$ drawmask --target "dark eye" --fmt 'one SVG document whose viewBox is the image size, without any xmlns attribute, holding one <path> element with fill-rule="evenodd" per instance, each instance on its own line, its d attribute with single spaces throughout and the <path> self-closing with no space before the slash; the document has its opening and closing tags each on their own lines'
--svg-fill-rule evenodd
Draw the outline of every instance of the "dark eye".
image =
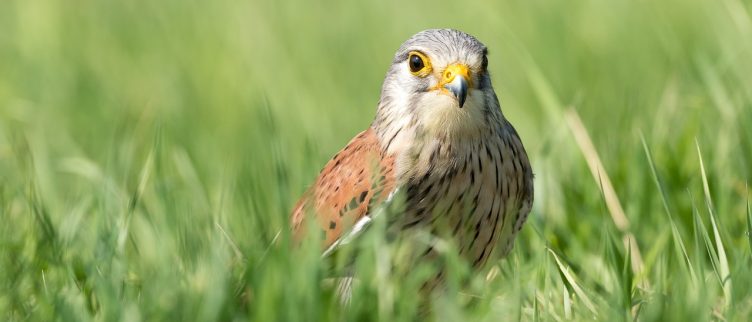
<svg viewBox="0 0 752 322">
<path fill-rule="evenodd" d="M 411 54 L 408 59 L 411 72 L 416 73 L 422 70 L 425 66 L 425 64 L 422 58 L 416 54 Z"/>
<path fill-rule="evenodd" d="M 408 55 L 407 61 L 408 67 L 413 75 L 420 77 L 425 77 L 431 73 L 432 69 L 431 62 L 429 58 L 424 54 L 418 51 L 411 51 Z"/>
</svg>

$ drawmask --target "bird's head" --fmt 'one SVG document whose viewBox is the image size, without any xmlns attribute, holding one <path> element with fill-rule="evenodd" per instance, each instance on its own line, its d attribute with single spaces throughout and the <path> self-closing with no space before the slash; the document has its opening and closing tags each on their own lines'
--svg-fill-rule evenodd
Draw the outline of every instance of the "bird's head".
<svg viewBox="0 0 752 322">
<path fill-rule="evenodd" d="M 418 33 L 407 40 L 396 53 L 384 81 L 376 122 L 383 121 L 394 126 L 405 126 L 410 123 L 416 124 L 429 133 L 447 136 L 455 136 L 477 132 L 491 123 L 497 121 L 500 116 L 498 101 L 492 88 L 487 69 L 488 63 L 486 46 L 472 36 L 460 31 L 448 29 L 430 29 Z"/>
</svg>

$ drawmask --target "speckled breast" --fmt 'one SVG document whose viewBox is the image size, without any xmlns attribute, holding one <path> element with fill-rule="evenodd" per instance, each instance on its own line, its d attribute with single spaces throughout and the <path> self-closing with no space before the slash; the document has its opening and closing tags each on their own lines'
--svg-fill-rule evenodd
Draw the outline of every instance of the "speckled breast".
<svg viewBox="0 0 752 322">
<path fill-rule="evenodd" d="M 429 152 L 429 166 L 413 174 L 406 184 L 406 212 L 401 223 L 403 229 L 426 228 L 436 236 L 451 239 L 459 249 L 461 255 L 475 267 L 480 267 L 487 261 L 496 246 L 500 247 L 498 255 L 505 256 L 512 247 L 514 238 L 524 222 L 530 210 L 533 194 L 532 171 L 525 150 L 515 132 L 511 130 L 503 130 L 499 134 L 458 147 L 448 147 L 438 144 L 429 151 L 422 149 L 423 153 Z M 422 256 L 431 256 L 434 250 L 430 249 Z M 448 163 L 441 160 L 453 160 Z"/>
</svg>

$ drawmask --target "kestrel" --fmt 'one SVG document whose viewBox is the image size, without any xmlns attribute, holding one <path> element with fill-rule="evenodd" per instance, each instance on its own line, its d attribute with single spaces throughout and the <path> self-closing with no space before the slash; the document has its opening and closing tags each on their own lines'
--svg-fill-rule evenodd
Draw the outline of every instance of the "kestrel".
<svg viewBox="0 0 752 322">
<path fill-rule="evenodd" d="M 463 258 L 476 268 L 486 262 L 497 245 L 500 257 L 506 255 L 512 247 L 514 238 L 529 214 L 533 200 L 533 173 L 524 147 L 515 129 L 504 116 L 490 80 L 486 46 L 469 34 L 452 29 L 433 29 L 420 32 L 410 38 L 399 48 L 385 77 L 375 118 L 369 128 L 359 134 L 327 163 L 313 184 L 304 194 L 292 211 L 291 220 L 294 236 L 300 239 L 306 218 L 315 219 L 326 236 L 322 250 L 327 253 L 371 221 L 374 210 L 398 191 L 405 194 L 404 212 L 397 214 L 398 220 L 393 223 L 399 232 L 406 233 L 418 226 L 453 240 Z"/>
</svg>

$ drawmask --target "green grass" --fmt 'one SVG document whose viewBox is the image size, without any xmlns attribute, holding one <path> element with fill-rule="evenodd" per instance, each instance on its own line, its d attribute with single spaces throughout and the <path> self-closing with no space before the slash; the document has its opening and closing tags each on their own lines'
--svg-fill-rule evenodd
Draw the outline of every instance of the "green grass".
<svg viewBox="0 0 752 322">
<path fill-rule="evenodd" d="M 388 241 L 379 223 L 354 246 L 359 254 L 353 266 L 359 279 L 349 308 L 339 306 L 329 275 L 345 263 L 321 260 L 313 241 L 291 249 L 287 225 L 288 210 L 328 159 L 372 120 L 383 76 L 396 48 L 413 33 L 431 27 L 454 27 L 475 35 L 490 48 L 490 72 L 506 116 L 515 124 L 529 152 L 536 175 L 536 203 L 511 255 L 478 274 L 470 273 L 447 246 L 443 260 L 449 271 L 447 290 L 433 298 L 429 317 L 447 321 L 537 320 L 744 321 L 752 320 L 752 215 L 749 185 L 752 169 L 752 5 L 746 0 L 588 1 L 450 1 L 363 3 L 352 1 L 113 1 L 9 0 L 0 4 L 0 321 L 163 320 L 243 320 L 266 321 L 361 320 L 414 321 L 421 313 L 418 285 L 435 267 L 409 264 L 403 244 Z M 618 223 L 620 210 L 629 223 Z"/>
</svg>

